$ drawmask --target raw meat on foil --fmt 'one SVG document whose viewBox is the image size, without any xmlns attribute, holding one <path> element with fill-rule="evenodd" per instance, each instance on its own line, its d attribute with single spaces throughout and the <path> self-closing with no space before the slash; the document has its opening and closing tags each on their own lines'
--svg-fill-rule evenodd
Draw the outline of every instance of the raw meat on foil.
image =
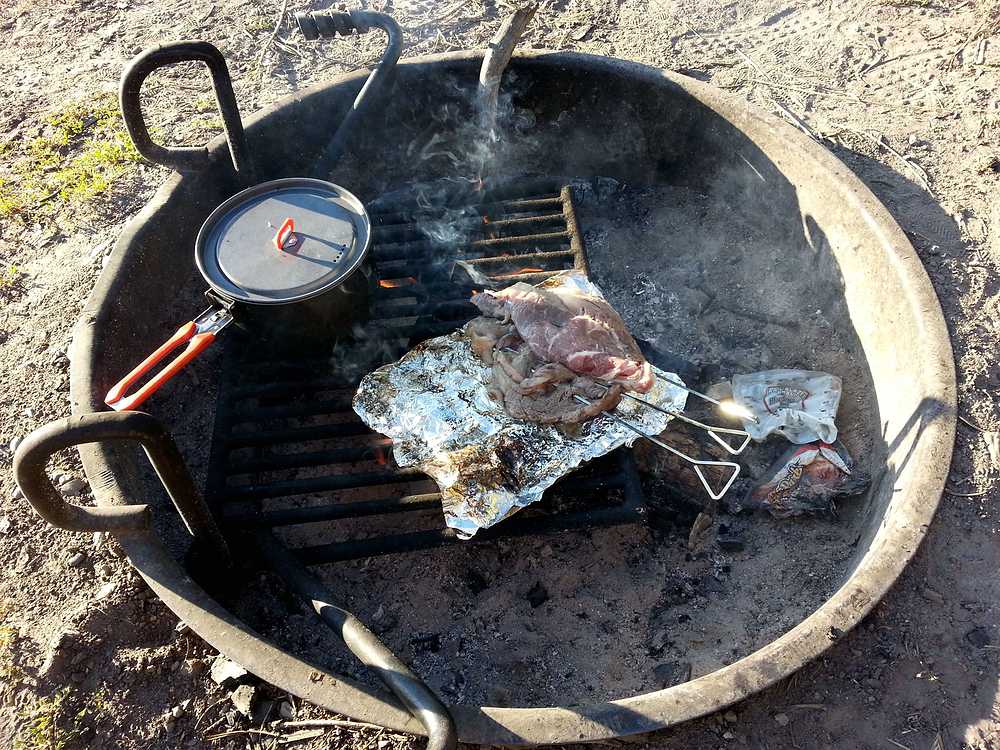
<svg viewBox="0 0 1000 750">
<path fill-rule="evenodd" d="M 570 287 L 542 288 L 519 282 L 499 292 L 486 291 L 473 296 L 472 301 L 485 315 L 507 322 L 512 322 L 517 333 L 543 363 L 559 363 L 577 374 L 596 380 L 620 385 L 625 390 L 647 393 L 653 385 L 653 372 L 621 318 L 605 300 Z"/>
</svg>

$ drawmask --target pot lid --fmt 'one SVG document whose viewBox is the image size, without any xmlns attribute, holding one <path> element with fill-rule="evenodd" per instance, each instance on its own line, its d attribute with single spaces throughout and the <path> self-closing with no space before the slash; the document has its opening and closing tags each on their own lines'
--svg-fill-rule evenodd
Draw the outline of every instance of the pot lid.
<svg viewBox="0 0 1000 750">
<path fill-rule="evenodd" d="M 370 240 L 370 220 L 360 200 L 345 189 L 328 182 L 306 178 L 288 178 L 266 182 L 240 192 L 217 207 L 203 224 L 196 242 L 196 263 L 212 288 L 233 299 L 254 304 L 277 304 L 298 301 L 311 297 L 339 284 L 358 268 L 367 254 Z"/>
</svg>

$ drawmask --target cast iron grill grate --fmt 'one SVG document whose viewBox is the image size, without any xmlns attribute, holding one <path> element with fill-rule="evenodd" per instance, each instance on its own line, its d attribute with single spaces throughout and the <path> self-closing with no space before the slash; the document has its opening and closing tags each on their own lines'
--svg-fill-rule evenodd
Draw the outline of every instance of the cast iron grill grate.
<svg viewBox="0 0 1000 750">
<path fill-rule="evenodd" d="M 478 313 L 468 299 L 485 277 L 498 282 L 521 280 L 533 283 L 566 269 L 588 270 L 584 244 L 574 213 L 571 187 L 534 181 L 473 197 L 452 197 L 432 206 L 425 201 L 397 202 L 372 212 L 377 284 L 364 334 L 337 342 L 331 358 L 260 361 L 250 352 L 235 352 L 227 359 L 218 403 L 207 487 L 208 499 L 225 530 L 278 528 L 334 520 L 347 529 L 346 538 L 292 550 L 303 563 L 314 564 L 437 547 L 458 541 L 453 531 L 441 528 L 440 499 L 433 481 L 417 470 L 397 468 L 391 456 L 391 441 L 367 428 L 353 412 L 350 401 L 363 374 L 398 357 L 419 341 L 451 332 Z M 630 451 L 619 450 L 574 472 L 547 493 L 545 499 L 498 526 L 476 536 L 475 540 L 638 522 L 644 503 Z M 390 518 L 405 525 L 404 531 L 358 531 L 343 524 Z"/>
</svg>

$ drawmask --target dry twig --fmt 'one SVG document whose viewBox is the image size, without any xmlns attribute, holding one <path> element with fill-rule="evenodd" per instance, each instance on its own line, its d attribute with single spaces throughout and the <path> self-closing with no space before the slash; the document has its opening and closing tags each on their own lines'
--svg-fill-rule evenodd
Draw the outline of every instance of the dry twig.
<svg viewBox="0 0 1000 750">
<path fill-rule="evenodd" d="M 192 731 L 196 730 L 202 721 L 208 714 L 211 710 L 228 700 L 228 697 L 224 697 L 208 706 L 199 716 L 196 721 L 192 729 Z"/>
<path fill-rule="evenodd" d="M 283 0 L 275 23 L 274 28 L 266 41 L 262 46 L 257 56 L 254 70 L 257 78 L 257 85 L 254 90 L 254 96 L 256 101 L 259 90 L 263 85 L 266 74 L 264 67 L 264 59 L 267 53 L 276 40 L 284 21 L 287 10 L 288 0 Z"/>
<path fill-rule="evenodd" d="M 480 125 L 484 132 L 489 133 L 495 129 L 496 121 L 497 103 L 502 76 L 512 56 L 516 45 L 538 8 L 537 3 L 517 8 L 514 13 L 507 17 L 491 41 L 480 70 L 477 108 L 479 113 Z"/>
<path fill-rule="evenodd" d="M 385 729 L 378 725 L 365 722 L 346 720 L 322 719 L 306 719 L 308 720 L 285 721 L 281 722 L 280 728 L 332 728 L 336 727 L 360 729 Z"/>
</svg>

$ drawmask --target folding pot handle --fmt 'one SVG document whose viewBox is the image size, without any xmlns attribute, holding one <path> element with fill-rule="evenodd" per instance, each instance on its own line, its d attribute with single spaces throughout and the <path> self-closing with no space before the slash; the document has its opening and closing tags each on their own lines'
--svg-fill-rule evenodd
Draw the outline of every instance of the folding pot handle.
<svg viewBox="0 0 1000 750">
<path fill-rule="evenodd" d="M 241 174 L 250 172 L 250 159 L 242 123 L 228 70 L 222 53 L 212 44 L 202 41 L 181 41 L 148 48 L 132 59 L 123 73 L 120 86 L 120 104 L 125 126 L 138 152 L 148 160 L 179 171 L 201 171 L 211 165 L 207 146 L 195 147 L 165 147 L 155 143 L 151 138 L 142 113 L 140 95 L 143 82 L 156 69 L 182 62 L 202 62 L 209 68 L 219 111 L 221 115 L 234 169 Z"/>
<path fill-rule="evenodd" d="M 179 372 L 213 342 L 217 333 L 232 321 L 232 316 L 228 311 L 211 309 L 196 319 L 183 325 L 166 341 L 109 390 L 105 398 L 105 403 L 116 411 L 131 410 L 139 406 L 164 384 Z M 144 376 L 152 370 L 173 351 L 186 343 L 185 349 L 168 364 L 131 395 L 127 395 L 128 390 Z"/>
</svg>

